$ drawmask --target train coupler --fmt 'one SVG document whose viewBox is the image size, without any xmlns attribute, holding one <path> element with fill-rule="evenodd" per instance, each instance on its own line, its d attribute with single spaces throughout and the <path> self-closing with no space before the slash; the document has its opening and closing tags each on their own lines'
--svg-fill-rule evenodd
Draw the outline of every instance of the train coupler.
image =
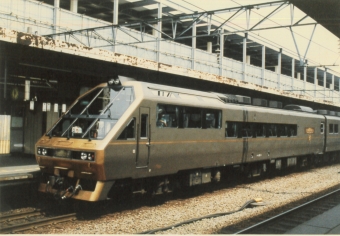
<svg viewBox="0 0 340 236">
<path fill-rule="evenodd" d="M 82 189 L 81 185 L 78 184 L 75 188 L 72 186 L 71 186 L 64 191 L 63 194 L 60 195 L 61 199 L 64 200 L 70 198 L 75 195 L 81 190 L 82 190 Z M 69 195 L 65 195 L 68 193 L 70 193 Z"/>
</svg>

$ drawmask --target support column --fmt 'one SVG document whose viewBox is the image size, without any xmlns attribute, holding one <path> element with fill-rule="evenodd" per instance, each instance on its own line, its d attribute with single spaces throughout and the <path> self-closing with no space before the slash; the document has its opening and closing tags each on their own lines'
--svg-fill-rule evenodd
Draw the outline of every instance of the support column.
<svg viewBox="0 0 340 236">
<path fill-rule="evenodd" d="M 262 47 L 262 62 L 261 77 L 261 86 L 262 86 L 266 85 L 264 84 L 265 78 L 265 61 L 266 57 L 265 52 L 266 49 L 264 45 Z"/>
<path fill-rule="evenodd" d="M 212 53 L 212 42 L 207 42 L 207 52 Z"/>
<path fill-rule="evenodd" d="M 70 11 L 76 13 L 78 12 L 78 0 L 70 0 Z"/>
<path fill-rule="evenodd" d="M 316 92 L 318 83 L 317 74 L 317 70 L 318 70 L 316 66 L 314 69 L 314 96 L 316 99 L 317 90 Z"/>
<path fill-rule="evenodd" d="M 334 83 L 334 74 L 332 74 L 332 83 L 330 87 L 331 91 L 331 96 L 333 102 L 334 100 L 334 86 L 335 88 Z"/>
<path fill-rule="evenodd" d="M 292 83 L 291 84 L 292 90 L 294 90 L 294 86 L 295 74 L 295 60 L 296 59 L 292 58 L 292 67 L 291 71 L 292 71 L 291 77 Z"/>
<path fill-rule="evenodd" d="M 281 76 L 281 72 L 282 56 L 282 48 L 280 48 L 278 55 L 278 61 L 277 72 L 278 84 L 277 88 L 280 89 L 281 87 L 281 80 L 280 82 Z"/>
<path fill-rule="evenodd" d="M 246 61 L 247 47 L 247 39 L 248 35 L 249 34 L 245 33 L 245 37 L 243 39 L 243 81 L 246 81 L 246 77 L 247 69 Z"/>
<path fill-rule="evenodd" d="M 118 25 L 118 14 L 119 4 L 119 0 L 114 0 L 113 5 L 113 23 L 114 25 Z M 112 30 L 113 38 L 115 44 L 116 42 L 117 32 L 117 28 L 113 27 Z M 116 52 L 116 47 L 114 46 L 112 46 L 112 51 L 115 52 Z"/>
<path fill-rule="evenodd" d="M 326 84 L 327 74 L 327 70 L 325 67 L 324 76 L 323 84 L 324 90 L 324 100 L 326 97 Z"/>
<path fill-rule="evenodd" d="M 54 34 L 58 33 L 57 30 L 59 22 L 60 14 L 59 15 L 60 5 L 60 0 L 54 0 L 54 4 L 53 17 L 53 32 Z M 55 40 L 56 38 L 57 40 L 56 36 L 53 36 Z"/>
<path fill-rule="evenodd" d="M 113 5 L 113 9 L 114 7 L 113 12 L 113 24 L 118 24 L 118 12 L 119 4 L 119 0 L 114 0 Z"/>
<path fill-rule="evenodd" d="M 195 59 L 196 43 L 196 22 L 194 22 L 192 26 L 192 42 L 191 57 L 191 69 L 195 70 Z"/>
<path fill-rule="evenodd" d="M 7 57 L 4 61 L 4 98 L 6 101 L 7 97 Z"/>
<path fill-rule="evenodd" d="M 222 76 L 223 76 L 223 65 L 224 49 L 224 34 L 223 36 L 224 31 L 222 28 L 220 32 L 221 33 L 219 37 L 220 37 L 220 49 L 219 64 L 219 75 Z"/>
<path fill-rule="evenodd" d="M 303 77 L 304 83 L 304 91 L 306 89 L 307 75 L 307 60 L 304 65 L 304 79 Z"/>
<path fill-rule="evenodd" d="M 161 33 L 160 33 L 162 29 L 162 21 L 160 20 L 162 17 L 162 4 L 160 1 L 158 4 L 158 17 L 157 15 L 158 21 L 157 27 L 158 31 L 157 33 L 156 50 L 156 60 L 159 64 L 160 60 L 160 54 L 161 44 L 160 46 L 161 40 Z"/>
</svg>

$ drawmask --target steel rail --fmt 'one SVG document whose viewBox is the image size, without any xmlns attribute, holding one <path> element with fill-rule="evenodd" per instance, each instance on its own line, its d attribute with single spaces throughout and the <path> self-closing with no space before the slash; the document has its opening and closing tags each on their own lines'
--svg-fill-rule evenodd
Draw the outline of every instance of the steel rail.
<svg viewBox="0 0 340 236">
<path fill-rule="evenodd" d="M 270 218 L 260 222 L 247 228 L 241 230 L 233 234 L 248 234 L 250 230 L 254 230 L 254 229 L 262 226 L 273 221 L 290 213 L 299 210 L 303 209 L 302 208 L 312 204 L 320 200 L 322 200 L 329 196 L 337 193 L 340 192 L 340 189 L 333 191 L 322 196 L 317 198 L 298 206 Z"/>
<path fill-rule="evenodd" d="M 41 210 L 38 210 L 34 209 L 33 211 L 23 212 L 16 213 L 5 215 L 0 215 L 0 221 L 1 223 L 7 221 L 7 222 L 10 221 L 25 218 L 32 216 L 40 215 L 42 214 Z"/>
<path fill-rule="evenodd" d="M 37 220 L 35 221 L 18 224 L 13 225 L 4 227 L 0 227 L 0 234 L 9 233 L 16 233 L 27 230 L 32 229 L 36 227 L 46 226 L 47 225 L 59 223 L 76 219 L 76 213 L 72 213 L 68 214 L 54 217 L 49 217 L 42 219 Z"/>
</svg>

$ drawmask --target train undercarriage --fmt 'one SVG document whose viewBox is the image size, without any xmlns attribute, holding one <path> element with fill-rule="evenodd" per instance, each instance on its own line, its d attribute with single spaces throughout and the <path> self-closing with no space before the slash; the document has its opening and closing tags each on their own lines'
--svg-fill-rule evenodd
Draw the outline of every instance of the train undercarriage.
<svg viewBox="0 0 340 236">
<path fill-rule="evenodd" d="M 240 181 L 258 177 L 268 177 L 277 175 L 279 173 L 283 174 L 289 172 L 303 170 L 309 168 L 338 163 L 340 162 L 340 152 L 332 152 L 332 153 L 294 157 L 281 158 L 237 165 L 192 170 L 182 171 L 175 175 L 163 176 L 135 180 L 129 179 L 119 180 L 115 182 L 108 194 L 108 198 L 112 198 L 116 195 L 121 194 L 123 188 L 127 193 L 140 194 L 147 194 L 156 195 L 170 193 L 181 189 L 199 185 L 204 185 L 209 183 L 230 182 Z"/>
</svg>

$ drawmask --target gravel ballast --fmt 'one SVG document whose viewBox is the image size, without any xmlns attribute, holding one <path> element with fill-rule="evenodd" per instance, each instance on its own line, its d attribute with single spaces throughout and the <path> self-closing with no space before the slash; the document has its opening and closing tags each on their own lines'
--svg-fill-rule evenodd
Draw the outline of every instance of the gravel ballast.
<svg viewBox="0 0 340 236">
<path fill-rule="evenodd" d="M 235 213 L 219 217 L 206 219 L 193 223 L 184 225 L 162 232 L 156 233 L 171 234 L 212 234 L 218 232 L 221 228 L 241 222 L 290 203 L 307 197 L 340 184 L 340 164 L 325 167 L 315 168 L 302 172 L 289 174 L 269 179 L 262 180 L 252 183 L 242 184 L 228 188 L 205 193 L 198 196 L 185 199 L 176 199 L 167 201 L 163 204 L 152 206 L 144 206 L 129 210 L 124 210 L 92 219 L 86 220 L 79 220 L 54 226 L 49 226 L 44 228 L 44 233 L 49 234 L 133 234 L 164 227 L 179 223 L 191 219 L 217 213 L 234 211 L 238 209 L 251 199 L 261 198 L 266 205 L 256 207 L 248 208 Z"/>
</svg>

